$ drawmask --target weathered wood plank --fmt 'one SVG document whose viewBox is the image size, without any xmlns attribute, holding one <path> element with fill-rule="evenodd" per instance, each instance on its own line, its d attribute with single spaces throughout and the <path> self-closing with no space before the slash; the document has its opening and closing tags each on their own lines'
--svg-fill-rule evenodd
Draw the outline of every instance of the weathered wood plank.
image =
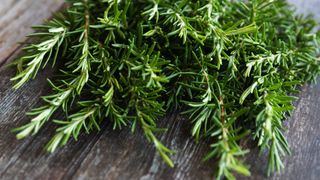
<svg viewBox="0 0 320 180">
<path fill-rule="evenodd" d="M 20 126 L 29 121 L 29 118 L 25 116 L 25 112 L 29 111 L 33 107 L 39 106 L 41 103 L 39 98 L 43 93 L 47 94 L 49 90 L 46 82 L 46 78 L 51 76 L 52 72 L 49 70 L 45 70 L 43 74 L 20 89 L 15 91 L 10 88 L 12 85 L 9 79 L 15 74 L 13 69 L 0 70 L 0 134 L 0 179 L 61 179 L 65 173 L 71 170 L 76 169 L 82 160 L 90 150 L 93 145 L 101 134 L 102 133 L 94 133 L 88 136 L 87 135 L 83 135 L 78 142 L 70 142 L 66 148 L 59 150 L 53 154 L 49 154 L 44 150 L 44 146 L 52 136 L 54 128 L 52 124 L 45 126 L 38 135 L 20 141 L 16 140 L 15 135 L 9 131 L 13 128 Z M 56 118 L 63 117 L 59 112 Z"/>
<path fill-rule="evenodd" d="M 287 0 L 296 7 L 297 13 L 302 13 L 306 15 L 313 15 L 315 19 L 317 19 L 319 23 L 320 21 L 320 12 L 319 14 L 320 1 L 318 0 Z"/>
<path fill-rule="evenodd" d="M 176 168 L 172 169 L 165 165 L 161 159 L 157 154 L 152 144 L 148 143 L 143 136 L 141 131 L 132 135 L 129 130 L 113 131 L 110 125 L 102 130 L 106 130 L 99 133 L 94 133 L 88 136 L 83 134 L 79 142 L 71 142 L 65 147 L 50 155 L 43 150 L 44 145 L 53 133 L 53 125 L 46 126 L 37 136 L 21 141 L 16 140 L 10 129 L 21 125 L 29 119 L 24 116 L 25 112 L 36 105 L 39 105 L 39 96 L 43 93 L 48 92 L 48 88 L 45 84 L 45 78 L 51 75 L 51 71 L 45 70 L 43 76 L 31 82 L 17 91 L 7 88 L 11 86 L 9 79 L 15 72 L 11 69 L 0 71 L 0 76 L 4 78 L 0 82 L 2 88 L 0 88 L 0 107 L 2 107 L 0 115 L 0 129 L 2 133 L 0 137 L 0 176 L 3 179 L 23 179 L 24 177 L 42 179 L 48 179 L 73 178 L 83 177 L 82 171 L 86 172 L 89 177 L 95 176 L 97 178 L 106 173 L 107 176 L 116 178 L 118 174 L 122 174 L 124 178 L 129 178 L 134 176 L 137 179 L 141 177 L 148 179 L 159 173 L 166 178 L 166 174 L 172 174 L 172 177 L 192 177 L 196 178 L 201 172 L 201 176 L 209 178 L 212 177 L 212 171 L 209 163 L 200 163 L 203 156 L 208 149 L 208 143 L 204 142 L 196 145 L 193 140 L 189 135 L 189 124 L 175 115 L 169 116 L 161 120 L 160 126 L 171 127 L 167 133 L 163 134 L 160 139 L 178 152 L 172 157 L 178 163 Z M 104 168 L 92 169 L 85 171 L 89 167 L 95 165 L 90 163 L 92 163 Z M 98 139 L 104 144 L 94 145 Z M 102 164 L 96 164 L 98 161 Z M 38 87 L 35 91 L 34 87 Z M 89 158 L 86 154 L 90 154 Z"/>
<path fill-rule="evenodd" d="M 85 179 L 89 177 L 94 177 L 98 179 L 141 179 L 145 180 L 150 179 L 197 179 L 201 177 L 201 179 L 210 179 L 213 175 L 214 170 L 213 166 L 215 165 L 214 161 L 206 162 L 202 163 L 202 158 L 208 150 L 209 142 L 203 142 L 196 144 L 193 138 L 190 137 L 190 123 L 175 113 L 160 120 L 160 126 L 169 128 L 168 131 L 160 136 L 161 141 L 169 147 L 177 152 L 171 157 L 175 164 L 175 168 L 173 169 L 167 166 L 162 160 L 156 152 L 152 144 L 148 143 L 143 136 L 141 131 L 133 135 L 127 130 L 123 130 L 120 132 L 115 132 L 110 128 L 104 132 L 98 142 L 82 163 L 80 167 L 73 176 L 74 179 Z"/>
<path fill-rule="evenodd" d="M 54 12 L 60 8 L 64 0 L 43 0 L 39 1 L 29 0 L 1 0 L 0 11 L 0 65 L 4 63 L 13 52 L 21 45 L 17 44 L 26 40 L 25 36 L 32 32 L 31 26 L 34 25 L 41 24 L 43 20 L 52 16 L 52 12 Z"/>
<path fill-rule="evenodd" d="M 173 170 L 164 164 L 155 153 L 153 149 L 150 150 L 150 145 L 146 145 L 141 135 L 132 135 L 127 131 L 119 133 L 111 132 L 110 128 L 103 134 L 82 163 L 80 167 L 73 177 L 75 179 L 85 179 L 89 177 L 94 177 L 98 179 L 106 179 L 104 178 L 118 179 L 211 179 L 214 168 L 214 161 L 202 163 L 201 159 L 208 149 L 209 142 L 203 142 L 199 144 L 195 144 L 191 138 L 187 138 L 189 134 L 188 122 L 180 116 L 174 117 L 169 117 L 162 120 L 161 124 L 169 127 L 169 131 L 163 135 L 161 139 L 171 148 L 178 152 L 172 158 L 176 166 Z M 269 178 L 266 175 L 266 155 L 259 156 L 259 151 L 250 144 L 246 146 L 251 147 L 251 153 L 247 155 L 245 161 L 251 168 L 252 174 L 251 178 L 239 176 L 238 179 L 273 179 L 277 180 L 288 179 L 307 179 L 316 180 L 320 175 L 320 154 L 319 150 L 320 146 L 320 123 L 318 122 L 320 103 L 320 84 L 304 86 L 300 95 L 300 99 L 297 103 L 297 108 L 292 117 L 288 118 L 288 131 L 285 133 L 291 146 L 292 155 L 284 158 L 286 167 L 284 172 L 275 174 Z"/>
<path fill-rule="evenodd" d="M 286 179 L 290 180 L 294 179 L 301 180 L 299 179 L 315 180 L 319 179 L 320 175 L 320 125 L 319 121 L 320 113 L 320 83 L 316 85 L 307 85 L 303 86 L 299 95 L 299 99 L 296 104 L 296 109 L 292 115 L 287 121 L 287 129 L 285 133 L 289 143 L 292 154 L 283 158 L 285 167 L 282 173 L 277 173 L 269 178 L 266 175 L 266 166 L 267 162 L 266 155 L 259 156 L 259 153 L 257 149 L 252 149 L 250 155 L 246 156 L 246 163 L 251 166 L 252 176 L 245 179 L 267 179 L 281 180 Z M 250 146 L 247 141 L 247 146 L 252 147 L 252 143 Z M 318 80 L 319 83 L 320 78 Z"/>
<path fill-rule="evenodd" d="M 85 135 L 76 143 L 71 141 L 68 145 L 52 155 L 46 154 L 43 150 L 43 145 L 48 139 L 48 134 L 52 134 L 52 126 L 46 127 L 38 136 L 22 141 L 15 140 L 13 134 L 8 133 L 9 129 L 22 122 L 16 117 L 24 117 L 23 111 L 17 115 L 16 111 L 8 111 L 11 113 L 3 114 L 0 119 L 8 119 L 13 121 L 1 124 L 1 132 L 7 132 L 5 135 L 0 137 L 0 154 L 2 154 L 0 164 L 6 164 L 5 170 L 0 169 L 2 179 L 11 179 L 13 178 L 22 179 L 26 177 L 40 179 L 68 179 L 72 177 L 75 179 L 86 179 L 90 177 L 97 179 L 103 179 L 107 178 L 114 179 L 173 179 L 177 178 L 186 179 L 209 179 L 212 177 L 214 161 L 206 163 L 201 163 L 201 158 L 208 149 L 208 142 L 203 142 L 199 144 L 195 144 L 189 136 L 189 124 L 185 119 L 175 115 L 169 116 L 160 121 L 161 126 L 170 127 L 168 132 L 161 136 L 161 140 L 171 148 L 176 150 L 177 152 L 173 157 L 176 167 L 172 169 L 166 166 L 155 152 L 153 146 L 146 142 L 140 131 L 133 135 L 128 130 L 114 131 L 109 126 L 105 128 L 105 131 L 99 134 Z M 320 154 L 318 150 L 320 144 L 319 142 L 320 132 L 313 129 L 319 129 L 318 117 L 319 111 L 310 111 L 319 109 L 320 105 L 320 97 L 318 96 L 320 89 L 320 85 L 304 86 L 300 98 L 301 98 L 297 104 L 297 109 L 288 122 L 288 133 L 289 140 L 293 154 L 285 158 L 286 170 L 282 174 L 278 174 L 272 179 L 302 179 L 299 177 L 304 177 L 308 179 L 316 179 L 319 175 L 319 158 Z M 250 179 L 266 179 L 264 168 L 265 158 L 257 156 L 257 150 L 253 148 L 253 152 L 248 156 L 247 162 L 251 167 L 253 175 Z M 17 108 L 21 110 L 24 105 L 32 106 L 36 103 L 30 103 L 29 95 L 35 86 L 40 85 L 40 91 L 47 92 L 43 79 L 36 81 L 22 89 L 23 94 L 27 94 L 26 98 Z M 17 99 L 12 92 L 6 92 L 1 89 L 2 95 L 6 99 Z M 16 106 L 16 103 L 9 104 L 8 107 Z M 12 74 L 13 73 L 3 72 L 5 74 Z M 27 121 L 26 117 L 21 121 Z M 5 107 L 2 103 L 0 107 Z"/>
</svg>

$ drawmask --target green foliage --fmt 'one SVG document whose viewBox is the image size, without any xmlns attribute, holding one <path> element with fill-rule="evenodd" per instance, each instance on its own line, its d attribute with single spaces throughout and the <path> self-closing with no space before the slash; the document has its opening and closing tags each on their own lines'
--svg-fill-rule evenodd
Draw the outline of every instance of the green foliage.
<svg viewBox="0 0 320 180">
<path fill-rule="evenodd" d="M 52 94 L 42 98 L 45 102 L 44 106 L 32 110 L 28 115 L 33 116 L 32 120 L 27 124 L 14 130 L 19 139 L 37 133 L 44 124 L 49 121 L 57 110 L 62 109 L 66 114 L 66 120 L 53 120 L 58 126 L 56 133 L 47 146 L 48 151 L 52 152 L 59 146 L 65 145 L 70 138 L 77 140 L 81 131 L 89 133 L 95 129 L 99 130 L 102 120 L 112 121 L 114 129 L 130 126 L 133 132 L 139 126 L 149 141 L 153 143 L 160 155 L 169 166 L 175 166 L 170 157 L 173 152 L 158 140 L 155 134 L 166 130 L 156 126 L 158 119 L 167 112 L 178 109 L 188 116 L 192 125 L 191 134 L 197 141 L 201 138 L 210 138 L 214 142 L 205 159 L 218 158 L 217 180 L 222 178 L 235 179 L 233 173 L 250 175 L 248 168 L 242 162 L 241 157 L 248 152 L 240 147 L 239 140 L 250 137 L 254 138 L 261 150 L 269 152 L 268 173 L 280 170 L 284 166 L 281 159 L 283 155 L 290 153 L 289 146 L 283 134 L 284 128 L 282 123 L 294 108 L 292 104 L 296 98 L 292 96 L 299 85 L 316 78 L 320 71 L 319 50 L 319 33 L 313 33 L 317 24 L 312 19 L 294 15 L 292 8 L 284 0 L 252 0 L 248 1 L 214 0 L 193 1 L 189 0 L 148 0 L 144 1 L 128 0 L 69 0 L 70 5 L 66 10 L 49 21 L 44 25 L 35 27 L 36 32 L 31 35 L 37 43 L 25 47 L 26 54 L 15 62 L 18 67 L 18 73 L 12 80 L 16 82 L 14 88 L 18 88 L 37 75 L 40 68 L 44 68 L 48 64 L 59 64 L 59 76 L 49 83 L 52 87 Z"/>
</svg>

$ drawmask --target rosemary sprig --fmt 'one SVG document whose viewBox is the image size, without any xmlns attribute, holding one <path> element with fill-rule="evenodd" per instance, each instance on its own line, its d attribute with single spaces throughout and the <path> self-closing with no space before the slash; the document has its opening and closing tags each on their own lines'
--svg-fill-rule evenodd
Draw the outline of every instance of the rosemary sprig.
<svg viewBox="0 0 320 180">
<path fill-rule="evenodd" d="M 32 111 L 28 114 L 34 116 L 31 122 L 15 130 L 19 139 L 37 133 L 45 123 L 51 120 L 55 112 L 61 108 L 66 114 L 66 120 L 53 120 L 58 126 L 56 133 L 47 146 L 48 151 L 52 152 L 72 138 L 77 140 L 81 131 L 88 133 L 95 129 L 99 130 L 102 121 L 107 120 L 112 122 L 115 130 L 129 125 L 133 132 L 139 126 L 149 141 L 153 143 L 160 155 L 169 166 L 174 166 L 174 162 L 169 158 L 173 151 L 168 148 L 156 137 L 156 133 L 166 130 L 157 126 L 159 120 L 167 111 L 180 110 L 188 116 L 192 125 L 191 134 L 197 141 L 201 138 L 210 138 L 213 143 L 205 159 L 214 158 L 218 159 L 217 179 L 234 179 L 233 173 L 250 175 L 249 169 L 240 159 L 248 152 L 240 147 L 239 140 L 252 137 L 262 151 L 269 151 L 268 174 L 283 169 L 282 156 L 290 153 L 289 146 L 283 134 L 284 129 L 283 122 L 294 108 L 292 104 L 295 99 L 294 94 L 300 84 L 316 79 L 320 71 L 319 46 L 319 32 L 314 31 L 317 23 L 310 18 L 295 15 L 292 7 L 282 0 L 252 0 L 248 1 L 214 0 L 193 1 L 187 0 L 168 1 L 170 0 L 127 1 L 117 0 L 68 0 L 69 7 L 44 25 L 36 27 L 37 32 L 32 35 L 37 43 L 31 45 L 25 48 L 26 54 L 16 61 L 19 71 L 12 80 L 16 82 L 14 87 L 18 88 L 37 75 L 40 68 L 44 68 L 48 63 L 59 64 L 58 76 L 51 84 L 53 91 L 52 95 L 44 96 L 45 105 Z"/>
<path fill-rule="evenodd" d="M 24 48 L 24 49 L 28 54 L 22 57 L 19 62 L 27 65 L 20 73 L 10 79 L 17 82 L 14 86 L 15 89 L 19 88 L 30 79 L 35 77 L 38 71 L 41 67 L 45 67 L 48 62 L 51 58 L 55 62 L 57 59 L 60 47 L 64 40 L 67 30 L 67 28 L 58 23 L 53 21 L 47 25 L 49 26 L 39 26 L 34 29 L 40 29 L 44 32 L 35 33 L 30 36 L 35 36 L 46 37 L 38 44 L 32 44 Z"/>
</svg>

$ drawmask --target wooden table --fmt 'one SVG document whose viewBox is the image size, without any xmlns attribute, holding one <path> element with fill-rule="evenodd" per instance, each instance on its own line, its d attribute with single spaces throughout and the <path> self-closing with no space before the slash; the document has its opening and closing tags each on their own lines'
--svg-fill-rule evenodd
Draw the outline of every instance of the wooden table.
<svg viewBox="0 0 320 180">
<path fill-rule="evenodd" d="M 16 91 L 12 90 L 12 84 L 9 79 L 15 74 L 14 69 L 4 68 L 3 64 L 13 59 L 20 50 L 21 45 L 16 43 L 25 41 L 24 36 L 31 32 L 30 26 L 41 23 L 42 19 L 50 17 L 52 12 L 60 8 L 63 0 L 1 0 L 0 9 L 0 67 L 0 104 L 0 179 L 130 179 L 139 179 L 143 180 L 154 179 L 212 179 L 214 170 L 214 160 L 202 164 L 201 159 L 208 149 L 209 142 L 204 141 L 196 144 L 190 136 L 190 123 L 185 119 L 177 114 L 169 114 L 159 122 L 161 127 L 169 127 L 169 131 L 159 136 L 163 143 L 178 152 L 172 158 L 176 166 L 172 169 L 165 165 L 154 149 L 153 145 L 147 142 L 140 131 L 133 134 L 127 129 L 119 131 L 113 131 L 107 121 L 101 131 L 89 135 L 83 134 L 78 142 L 70 141 L 68 145 L 52 154 L 46 153 L 43 148 L 45 144 L 53 134 L 53 125 L 45 126 L 40 133 L 33 137 L 18 141 L 10 130 L 25 123 L 30 119 L 24 113 L 32 108 L 41 104 L 39 97 L 47 93 L 49 89 L 45 79 L 52 76 L 51 70 L 45 70 L 38 78 Z M 320 180 L 320 85 L 309 84 L 302 87 L 293 115 L 288 120 L 286 134 L 293 154 L 284 158 L 286 167 L 284 172 L 275 174 L 269 179 L 311 180 Z M 251 142 L 242 142 L 251 149 L 251 153 L 245 157 L 246 163 L 251 166 L 252 177 L 248 178 L 239 176 L 239 179 L 268 179 L 265 174 L 266 164 L 266 159 L 264 155 L 259 156 L 257 149 L 251 147 Z M 320 0 L 290 0 L 297 5 L 299 12 L 311 12 L 318 13 L 316 17 L 320 20 Z"/>
</svg>

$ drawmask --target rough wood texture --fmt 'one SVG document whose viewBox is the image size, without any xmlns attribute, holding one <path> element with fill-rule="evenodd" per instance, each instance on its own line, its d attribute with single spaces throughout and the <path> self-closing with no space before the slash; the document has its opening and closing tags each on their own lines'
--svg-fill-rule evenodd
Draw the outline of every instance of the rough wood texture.
<svg viewBox="0 0 320 180">
<path fill-rule="evenodd" d="M 20 45 L 17 43 L 22 42 L 27 38 L 24 37 L 33 31 L 30 27 L 32 25 L 40 24 L 43 20 L 50 17 L 54 11 L 58 10 L 61 6 L 64 0 L 43 0 L 39 1 L 35 0 L 1 0 L 0 5 L 0 65 L 6 61 L 10 54 L 12 54 Z"/>
<path fill-rule="evenodd" d="M 38 97 L 49 92 L 45 79 L 53 74 L 50 70 L 45 70 L 43 74 L 17 91 L 11 89 L 12 85 L 9 79 L 14 75 L 14 69 L 0 68 L 0 179 L 124 179 L 139 179 L 143 180 L 156 179 L 212 179 L 215 161 L 202 163 L 201 159 L 208 149 L 209 142 L 205 141 L 195 144 L 189 135 L 189 121 L 174 113 L 160 120 L 160 126 L 169 127 L 169 131 L 159 136 L 163 143 L 178 152 L 172 157 L 176 167 L 172 169 L 165 165 L 155 151 L 152 145 L 148 143 L 139 131 L 133 134 L 127 129 L 120 131 L 113 131 L 107 121 L 103 125 L 102 131 L 89 135 L 83 134 L 78 142 L 69 142 L 68 145 L 53 154 L 47 154 L 43 149 L 44 145 L 49 139 L 53 133 L 52 125 L 47 126 L 37 135 L 18 142 L 10 131 L 13 128 L 23 124 L 28 121 L 25 112 L 42 103 Z M 293 115 L 287 122 L 287 135 L 293 155 L 285 157 L 285 163 L 286 167 L 284 171 L 269 178 L 265 174 L 266 156 L 259 156 L 257 149 L 251 148 L 251 153 L 244 160 L 251 166 L 252 176 L 248 178 L 239 176 L 239 179 L 285 179 L 296 180 L 305 179 L 318 180 L 320 175 L 320 125 L 319 121 L 320 113 L 320 85 L 307 85 L 302 88 Z M 50 11 L 56 9 L 61 5 L 61 1 L 44 0 L 40 3 L 36 1 L 19 0 L 2 0 L 0 8 L 0 63 L 9 58 L 13 52 L 17 52 L 16 42 L 25 40 L 21 37 L 30 32 L 29 26 L 39 23 L 42 18 L 48 17 Z M 292 0 L 290 1 L 297 4 L 300 12 L 311 12 L 318 13 L 320 0 L 310 0 L 306 1 Z M 243 142 L 247 147 L 252 147 L 251 142 Z M 22 30 L 14 28 L 22 26 Z M 57 117 L 62 116 L 58 113 Z"/>
</svg>

